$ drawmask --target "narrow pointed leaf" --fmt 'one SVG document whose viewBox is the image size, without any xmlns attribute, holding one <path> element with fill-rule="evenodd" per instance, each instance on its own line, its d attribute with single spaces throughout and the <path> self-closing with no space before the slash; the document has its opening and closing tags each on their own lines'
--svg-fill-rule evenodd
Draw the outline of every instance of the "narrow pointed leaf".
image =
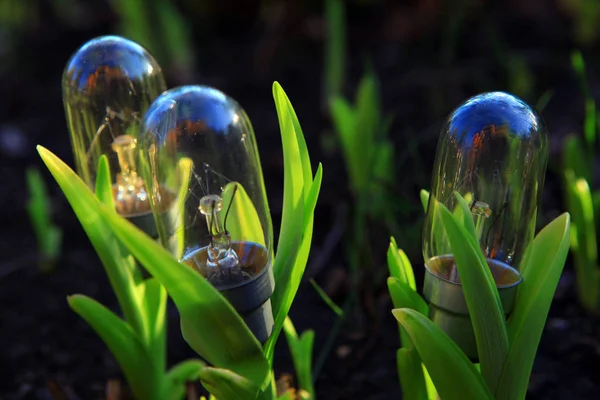
<svg viewBox="0 0 600 400">
<path fill-rule="evenodd" d="M 488 266 L 484 259 L 478 244 L 474 244 L 473 238 L 460 223 L 458 218 L 451 213 L 446 207 L 441 206 L 441 216 L 452 250 L 458 270 L 465 298 L 473 325 L 479 358 L 481 365 L 482 375 L 489 388 L 494 392 L 502 373 L 502 368 L 508 354 L 508 338 L 505 323 L 505 319 L 498 292 Z"/>
<path fill-rule="evenodd" d="M 284 329 L 296 372 L 299 389 L 306 391 L 310 395 L 310 399 L 314 397 L 314 392 L 312 372 L 312 354 L 314 338 L 314 331 L 306 331 L 299 337 L 290 319 L 286 318 L 284 325 Z"/>
<path fill-rule="evenodd" d="M 262 384 L 267 375 L 268 365 L 257 340 L 231 305 L 205 278 L 189 267 L 176 261 L 170 253 L 132 224 L 116 214 L 101 207 L 100 210 L 119 238 L 150 273 L 163 284 L 174 301 L 180 313 L 182 334 L 190 346 L 209 362 L 216 366 L 230 369 L 258 384 Z"/>
<path fill-rule="evenodd" d="M 251 381 L 235 373 L 230 370 L 210 367 L 204 367 L 200 372 L 199 376 L 203 386 L 213 395 L 220 400 L 254 400 L 258 391 L 258 387 Z"/>
<path fill-rule="evenodd" d="M 140 313 L 140 309 L 135 287 L 135 281 L 132 269 L 132 261 L 127 254 L 122 253 L 122 248 L 109 226 L 101 217 L 98 212 L 99 201 L 73 170 L 51 152 L 41 146 L 36 146 L 42 159 L 63 191 L 104 266 L 110 282 L 126 320 L 136 332 L 143 332 L 145 323 Z"/>
<path fill-rule="evenodd" d="M 585 308 L 592 312 L 596 311 L 600 305 L 600 277 L 598 269 L 597 241 L 593 200 L 587 181 L 582 178 L 576 178 L 573 172 L 568 169 L 565 173 L 566 195 L 567 205 L 572 219 L 571 240 L 571 245 L 575 269 L 579 300 Z"/>
<path fill-rule="evenodd" d="M 397 369 L 404 399 L 417 400 L 427 400 L 427 391 L 421 361 L 416 349 L 411 347 L 412 348 L 402 348 L 397 351 Z"/>
<path fill-rule="evenodd" d="M 143 345 L 132 328 L 105 307 L 91 298 L 81 295 L 73 295 L 68 298 L 68 302 L 71 308 L 84 319 L 96 332 L 108 347 L 123 371 L 132 390 L 138 399 L 158 399 L 157 395 L 160 391 L 161 382 L 155 379 L 153 362 Z"/>
<path fill-rule="evenodd" d="M 528 265 L 524 272 L 523 281 L 519 290 L 515 309 L 508 323 L 508 332 L 511 344 L 510 350 L 496 394 L 497 400 L 516 400 L 525 398 L 534 360 L 553 297 L 561 275 L 569 249 L 570 223 L 569 213 L 564 213 L 545 227 L 534 239 L 528 259 Z"/>
<path fill-rule="evenodd" d="M 421 203 L 425 213 L 427 212 L 427 210 L 429 199 L 429 192 L 423 189 L 420 192 L 420 197 Z"/>
<path fill-rule="evenodd" d="M 160 378 L 166 369 L 166 315 L 167 293 L 165 289 L 158 280 L 153 278 L 146 280 L 139 289 L 143 292 L 142 299 L 144 318 L 146 324 L 148 348 L 155 362 L 156 376 Z"/>
<path fill-rule="evenodd" d="M 186 388 L 186 383 L 189 382 L 197 381 L 199 378 L 201 370 L 207 366 L 201 360 L 188 360 L 175 365 L 170 369 L 165 377 L 165 383 L 163 387 L 163 394 L 161 399 L 176 400 L 181 400 L 185 394 Z"/>
<path fill-rule="evenodd" d="M 402 308 L 393 310 L 393 314 L 407 332 L 429 373 L 441 398 L 445 400 L 492 400 L 493 396 L 480 375 L 471 362 L 455 343 L 438 327 L 425 316 L 414 310 Z"/>
<path fill-rule="evenodd" d="M 387 259 L 390 276 L 397 278 L 406 284 L 412 289 L 416 291 L 416 284 L 413 269 L 410 261 L 403 250 L 399 249 L 398 248 L 395 238 L 391 236 L 387 254 Z"/>
</svg>

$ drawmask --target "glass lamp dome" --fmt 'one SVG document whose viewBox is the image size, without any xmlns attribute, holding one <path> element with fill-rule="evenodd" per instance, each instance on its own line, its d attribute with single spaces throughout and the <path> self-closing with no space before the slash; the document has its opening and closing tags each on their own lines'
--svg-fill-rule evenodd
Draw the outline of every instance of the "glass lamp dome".
<svg viewBox="0 0 600 400">
<path fill-rule="evenodd" d="M 423 255 L 427 272 L 425 280 L 424 295 L 433 306 L 433 316 L 451 332 L 454 326 L 449 323 L 443 310 L 463 315 L 468 314 L 460 285 L 460 280 L 448 238 L 442 226 L 439 210 L 441 203 L 453 212 L 460 207 L 454 192 L 459 193 L 466 200 L 472 214 L 480 247 L 484 254 L 501 295 L 505 313 L 510 314 L 518 285 L 521 281 L 519 270 L 524 254 L 534 237 L 537 213 L 541 197 L 548 159 L 548 137 L 544 123 L 535 111 L 523 101 L 512 95 L 501 92 L 490 92 L 473 97 L 454 110 L 448 117 L 440 135 L 434 165 L 430 195 L 423 235 Z M 463 332 L 453 332 L 459 341 L 469 336 Z"/>
<path fill-rule="evenodd" d="M 90 187 L 94 188 L 99 159 L 107 155 L 114 185 L 115 205 L 120 215 L 132 218 L 147 215 L 152 216 L 144 183 L 139 174 L 137 145 L 142 118 L 148 107 L 167 88 L 161 68 L 153 57 L 142 47 L 136 43 L 118 36 L 103 36 L 89 41 L 76 51 L 66 65 L 62 80 L 63 100 L 77 172 Z"/>
<path fill-rule="evenodd" d="M 261 341 L 266 340 L 272 328 L 272 313 L 269 299 L 274 287 L 272 268 L 272 225 L 258 152 L 252 126 L 248 116 L 237 102 L 217 89 L 203 86 L 185 86 L 169 90 L 156 99 L 144 117 L 140 142 L 144 178 L 146 182 L 161 242 L 181 261 L 200 273 L 229 299 Z M 259 324 L 250 323 L 257 313 L 264 317 Z"/>
</svg>

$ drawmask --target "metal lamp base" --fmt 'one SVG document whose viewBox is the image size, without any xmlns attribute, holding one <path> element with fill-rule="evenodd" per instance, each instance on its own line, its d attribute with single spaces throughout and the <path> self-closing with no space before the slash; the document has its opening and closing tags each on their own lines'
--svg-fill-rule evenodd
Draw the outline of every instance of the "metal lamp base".
<svg viewBox="0 0 600 400">
<path fill-rule="evenodd" d="M 220 291 L 223 296 L 228 300 L 244 320 L 249 328 L 262 345 L 270 338 L 273 329 L 274 323 L 273 315 L 270 298 L 274 291 L 275 284 L 273 270 L 270 264 L 257 277 L 239 286 L 232 288 Z"/>
<path fill-rule="evenodd" d="M 154 239 L 158 239 L 158 233 L 153 213 L 149 212 L 147 213 L 139 214 L 131 216 L 126 216 L 126 219 L 132 223 L 141 230 L 145 232 L 149 236 Z"/>
<path fill-rule="evenodd" d="M 478 362 L 478 355 L 475 336 L 467 305 L 454 262 L 454 258 L 450 255 L 432 258 L 426 265 L 423 293 L 425 299 L 429 304 L 429 318 L 449 336 L 461 349 L 471 361 Z M 506 264 L 493 260 L 488 259 L 488 263 L 497 286 L 505 316 L 509 316 L 513 309 L 518 287 L 522 279 L 518 271 Z"/>
<path fill-rule="evenodd" d="M 263 245 L 246 241 L 232 241 L 231 246 L 239 258 L 242 269 L 250 278 L 241 282 L 219 283 L 213 282 L 214 287 L 226 298 L 240 315 L 259 342 L 264 344 L 272 334 L 274 322 L 270 298 L 274 292 L 275 282 L 269 252 Z M 203 247 L 189 254 L 181 261 L 196 270 L 210 281 L 207 265 L 207 247 Z"/>
</svg>

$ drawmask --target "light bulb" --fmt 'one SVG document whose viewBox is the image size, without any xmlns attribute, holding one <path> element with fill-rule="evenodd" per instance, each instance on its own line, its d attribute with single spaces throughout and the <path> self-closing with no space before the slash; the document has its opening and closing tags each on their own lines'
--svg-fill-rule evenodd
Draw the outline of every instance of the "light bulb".
<svg viewBox="0 0 600 400">
<path fill-rule="evenodd" d="M 272 267 L 272 225 L 258 152 L 252 126 L 247 115 L 236 101 L 216 89 L 202 86 L 184 86 L 167 91 L 156 99 L 144 117 L 140 142 L 143 171 L 160 238 L 164 246 L 170 249 L 177 259 L 199 272 L 232 303 L 261 342 L 266 341 L 271 333 L 273 322 L 270 299 L 274 288 Z"/>
<path fill-rule="evenodd" d="M 141 46 L 129 40 L 116 36 L 104 36 L 89 41 L 76 51 L 67 63 L 62 79 L 63 99 L 77 172 L 90 187 L 94 188 L 99 159 L 103 154 L 108 157 L 117 212 L 131 220 L 154 237 L 156 233 L 146 189 L 138 169 L 138 139 L 142 116 L 155 98 L 166 90 L 166 84 L 160 67 L 153 57 Z"/>
<path fill-rule="evenodd" d="M 475 340 L 452 251 L 440 217 L 440 203 L 453 212 L 460 208 L 455 192 L 459 193 L 466 200 L 473 218 L 477 238 L 499 291 L 505 314 L 510 314 L 521 278 L 519 268 L 525 252 L 534 237 L 536 218 L 544 181 L 548 157 L 548 137 L 543 121 L 530 106 L 514 96 L 500 92 L 490 92 L 473 97 L 454 110 L 448 117 L 440 135 L 435 160 L 429 201 L 423 235 L 423 253 L 426 270 L 424 288 L 424 295 L 430 304 L 430 318 L 450 335 L 471 359 L 477 359 Z"/>
</svg>

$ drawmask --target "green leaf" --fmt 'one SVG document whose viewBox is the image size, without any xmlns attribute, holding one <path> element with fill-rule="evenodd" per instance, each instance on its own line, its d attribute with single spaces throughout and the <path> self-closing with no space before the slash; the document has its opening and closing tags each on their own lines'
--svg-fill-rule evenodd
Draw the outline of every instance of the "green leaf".
<svg viewBox="0 0 600 400">
<path fill-rule="evenodd" d="M 387 280 L 388 290 L 392 299 L 394 308 L 409 308 L 414 309 L 423 314 L 428 316 L 428 307 L 424 300 L 419 296 L 417 292 L 400 280 L 394 277 L 389 277 Z M 399 326 L 401 345 L 404 347 L 411 348 L 411 342 L 403 328 Z"/>
<path fill-rule="evenodd" d="M 502 373 L 502 368 L 508 354 L 508 337 L 506 332 L 505 319 L 502 306 L 496 286 L 488 266 L 478 244 L 474 244 L 474 239 L 460 222 L 459 218 L 455 216 L 444 206 L 440 204 L 441 218 L 449 240 L 458 270 L 465 298 L 473 325 L 481 367 L 482 375 L 489 388 L 494 392 Z"/>
<path fill-rule="evenodd" d="M 115 208 L 114 196 L 113 191 L 113 185 L 111 180 L 110 169 L 108 159 L 106 155 L 102 155 L 99 159 L 98 164 L 98 168 L 96 178 L 96 186 L 95 191 L 96 195 L 101 202 L 105 204 L 110 208 Z"/>
<path fill-rule="evenodd" d="M 312 372 L 312 354 L 314 338 L 314 331 L 306 331 L 299 338 L 292 323 L 288 316 L 285 321 L 284 325 L 284 329 L 294 364 L 295 369 L 298 382 L 298 388 L 305 391 L 310 395 L 310 399 L 314 398 L 314 392 Z"/>
<path fill-rule="evenodd" d="M 427 212 L 427 210 L 429 199 L 429 192 L 423 189 L 421 189 L 420 193 L 420 197 L 421 203 L 425 213 Z"/>
<path fill-rule="evenodd" d="M 465 199 L 461 196 L 459 192 L 455 191 L 454 190 L 454 194 L 459 204 L 460 208 L 462 212 L 463 224 L 466 230 L 470 235 L 474 244 L 478 245 L 478 236 L 476 232 L 475 224 L 473 219 L 473 215 Z"/>
<path fill-rule="evenodd" d="M 284 155 L 284 197 L 280 235 L 273 268 L 276 282 L 274 294 L 271 298 L 275 320 L 273 332 L 264 347 L 268 359 L 272 361 L 274 346 L 297 291 L 308 260 L 312 236 L 314 212 L 322 179 L 322 165 L 319 166 L 313 180 L 311 166 L 307 146 L 297 117 L 287 96 L 279 84 L 276 81 L 273 85 L 273 96 L 275 101 L 281 132 Z"/>
<path fill-rule="evenodd" d="M 597 242 L 593 200 L 588 183 L 582 178 L 576 179 L 572 171 L 565 171 L 566 197 L 568 209 L 572 218 L 571 239 L 571 248 L 573 253 L 577 284 L 577 294 L 582 305 L 588 310 L 593 312 L 597 310 L 600 305 L 600 276 L 598 268 Z"/>
<path fill-rule="evenodd" d="M 210 363 L 218 367 L 227 368 L 249 379 L 257 385 L 261 385 L 267 376 L 268 364 L 255 337 L 227 300 L 201 275 L 189 267 L 176 261 L 170 253 L 132 224 L 116 214 L 101 207 L 100 211 L 112 227 L 115 233 L 123 243 L 149 272 L 164 285 L 179 310 L 183 337 L 194 350 Z"/>
<path fill-rule="evenodd" d="M 525 398 L 530 375 L 536 353 L 551 303 L 562 272 L 569 248 L 570 224 L 570 218 L 568 213 L 564 213 L 549 224 L 537 235 L 532 244 L 526 260 L 527 266 L 523 274 L 523 281 L 520 285 L 515 308 L 508 322 L 508 333 L 511 345 L 510 350 L 496 394 L 497 400 L 516 400 Z"/>
<path fill-rule="evenodd" d="M 346 24 L 345 5 L 342 0 L 325 0 L 325 12 L 327 33 L 325 43 L 325 100 L 328 101 L 335 96 L 339 95 L 345 82 L 346 54 Z"/>
<path fill-rule="evenodd" d="M 416 291 L 416 284 L 413 269 L 410 261 L 403 250 L 399 249 L 398 248 L 395 238 L 391 236 L 387 254 L 387 259 L 390 276 L 394 277 L 409 286 L 412 290 Z"/>
<path fill-rule="evenodd" d="M 445 400 L 477 400 L 494 399 L 492 394 L 479 373 L 463 352 L 457 346 L 444 332 L 425 316 L 414 310 L 403 308 L 393 310 L 393 314 L 407 332 L 429 373 L 441 398 Z"/>
<path fill-rule="evenodd" d="M 99 201 L 73 170 L 51 152 L 41 146 L 37 146 L 39 154 L 61 188 L 105 267 L 110 282 L 126 320 L 138 334 L 143 333 L 145 324 L 140 311 L 141 307 L 136 292 L 133 262 L 129 255 L 122 252 L 122 248 L 109 226 L 98 213 Z M 112 212 L 116 214 L 113 207 Z"/>
<path fill-rule="evenodd" d="M 81 179 L 65 164 L 50 152 L 42 147 L 38 147 L 42 157 L 72 203 L 83 226 L 88 228 L 92 242 L 99 245 L 98 253 L 108 258 L 109 265 L 119 274 L 117 283 L 123 283 L 126 289 L 125 293 L 131 296 L 131 306 L 142 323 L 138 331 L 143 333 L 145 325 L 140 314 L 141 307 L 136 305 L 138 300 L 136 288 L 131 283 L 133 279 L 129 267 L 123 265 L 125 259 L 121 256 L 116 235 L 121 241 L 153 276 L 164 285 L 177 306 L 181 317 L 182 334 L 191 347 L 214 366 L 228 368 L 261 386 L 268 373 L 269 366 L 256 339 L 240 317 L 218 291 L 199 274 L 183 264 L 177 262 L 170 253 L 132 224 L 99 202 Z M 120 264 L 114 264 L 117 259 Z"/>
<path fill-rule="evenodd" d="M 51 268 L 60 254 L 62 241 L 62 230 L 51 222 L 51 206 L 45 184 L 38 170 L 34 168 L 28 168 L 26 172 L 26 178 L 28 189 L 29 198 L 26 207 L 27 212 L 35 234 L 40 255 L 43 259 L 41 265 L 45 268 Z"/>
<path fill-rule="evenodd" d="M 409 308 L 414 309 L 425 315 L 428 315 L 428 307 L 423 299 L 415 290 L 411 288 L 398 278 L 394 277 L 388 277 L 387 282 L 389 292 L 393 302 L 394 308 Z"/>
<path fill-rule="evenodd" d="M 252 400 L 256 399 L 258 388 L 252 381 L 241 376 L 230 370 L 210 367 L 205 367 L 201 369 L 199 376 L 203 386 L 214 396 L 218 399 L 223 400 Z"/>
<path fill-rule="evenodd" d="M 400 382 L 404 399 L 417 400 L 423 400 L 427 399 L 427 392 L 421 360 L 416 349 L 411 346 L 411 348 L 402 348 L 397 351 L 397 368 L 399 375 Z"/>
<path fill-rule="evenodd" d="M 154 360 L 156 376 L 162 376 L 166 368 L 166 315 L 167 293 L 164 287 L 155 279 L 152 278 L 147 280 L 139 287 L 140 292 L 140 298 L 142 298 L 144 320 L 146 324 L 147 338 L 147 347 L 151 353 Z"/>
<path fill-rule="evenodd" d="M 240 238 L 254 242 L 259 244 L 265 246 L 265 237 L 261 222 L 255 207 L 243 186 L 237 182 L 232 182 L 226 185 L 222 193 L 223 204 L 229 205 L 221 210 L 223 221 L 227 221 L 227 229 L 230 233 L 233 240 Z M 228 212 L 230 214 L 225 218 Z"/>
<path fill-rule="evenodd" d="M 315 290 L 326 304 L 330 307 L 332 311 L 338 315 L 339 317 L 343 317 L 344 315 L 344 311 L 334 302 L 316 282 L 314 279 L 310 279 L 309 281 Z M 284 326 L 285 328 L 285 323 Z"/>
<path fill-rule="evenodd" d="M 121 367 L 136 398 L 141 399 L 158 399 L 157 395 L 160 391 L 162 382 L 156 379 L 154 373 L 154 361 L 146 351 L 143 344 L 131 327 L 105 307 L 91 298 L 81 295 L 73 295 L 68 298 L 68 302 L 71 308 L 84 319 L 92 327 L 105 343 Z"/>
<path fill-rule="evenodd" d="M 576 178 L 584 178 L 588 182 L 592 181 L 593 175 L 592 177 L 593 172 L 592 163 L 587 153 L 584 149 L 581 139 L 575 136 L 569 136 L 566 140 L 563 150 L 563 162 L 565 171 L 572 170 Z"/>
<path fill-rule="evenodd" d="M 187 360 L 176 365 L 171 368 L 165 377 L 165 384 L 163 388 L 163 393 L 160 399 L 179 400 L 184 396 L 186 389 L 186 383 L 198 380 L 202 369 L 206 367 L 206 364 L 199 360 Z"/>
</svg>

